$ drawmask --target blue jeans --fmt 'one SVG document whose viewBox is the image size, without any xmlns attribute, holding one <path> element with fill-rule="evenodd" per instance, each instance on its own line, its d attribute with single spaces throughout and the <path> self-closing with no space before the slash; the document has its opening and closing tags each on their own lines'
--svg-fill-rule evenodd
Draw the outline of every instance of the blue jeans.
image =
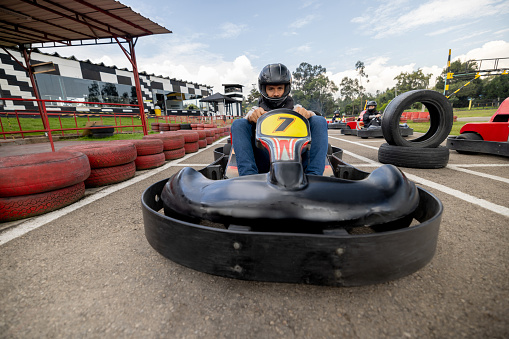
<svg viewBox="0 0 509 339">
<path fill-rule="evenodd" d="M 262 173 L 267 173 L 270 169 L 270 159 L 269 152 L 265 149 L 260 149 L 255 146 L 255 125 L 250 123 L 247 119 L 236 119 L 231 126 L 232 143 L 236 156 L 238 171 L 240 176 Z M 311 137 L 312 141 L 310 150 L 304 153 L 302 157 L 302 162 L 305 174 L 322 175 L 325 167 L 326 158 L 328 147 L 328 132 L 326 120 L 320 116 L 313 116 L 309 118 Z"/>
</svg>

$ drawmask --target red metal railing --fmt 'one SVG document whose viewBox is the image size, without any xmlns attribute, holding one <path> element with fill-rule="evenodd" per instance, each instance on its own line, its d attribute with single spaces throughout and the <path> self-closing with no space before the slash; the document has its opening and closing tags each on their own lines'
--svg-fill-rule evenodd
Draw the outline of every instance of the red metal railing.
<svg viewBox="0 0 509 339">
<path fill-rule="evenodd" d="M 80 130 L 91 129 L 98 129 L 102 127 L 95 127 L 79 126 L 78 117 L 85 117 L 89 123 L 96 116 L 103 125 L 103 118 L 114 118 L 115 124 L 115 129 L 119 132 L 123 132 L 126 128 L 136 133 L 136 127 L 145 127 L 148 121 L 171 123 L 210 123 L 222 126 L 231 124 L 234 119 L 233 117 L 213 116 L 187 116 L 173 115 L 153 116 L 149 117 L 144 114 L 140 115 L 139 112 L 129 113 L 118 113 L 90 112 L 62 110 L 55 111 L 46 107 L 46 103 L 65 103 L 94 105 L 98 105 L 112 107 L 132 107 L 135 111 L 139 111 L 139 104 L 133 104 L 106 103 L 90 102 L 80 102 L 64 100 L 45 100 L 14 98 L 0 98 L 0 100 L 7 101 L 22 102 L 24 101 L 37 102 L 43 106 L 47 121 L 41 115 L 39 110 L 26 110 L 0 111 L 0 135 L 4 140 L 9 135 L 20 135 L 24 139 L 26 134 L 35 133 L 47 133 L 48 138 L 53 132 L 57 132 L 64 136 L 67 131 L 75 131 L 78 136 Z M 42 128 L 36 129 L 23 129 L 21 119 L 38 116 L 42 119 Z M 17 130 L 11 127 L 7 131 L 4 125 L 4 120 L 12 116 L 16 118 Z M 62 119 L 70 119 L 74 119 L 74 127 L 63 128 Z M 49 118 L 54 118 L 58 119 L 59 128 L 51 128 Z M 140 123 L 136 124 L 134 119 L 139 119 Z M 54 150 L 52 138 L 50 138 L 52 145 L 52 149 Z M 145 119 L 140 119 L 142 115 Z M 129 123 L 124 122 L 128 119 Z"/>
<path fill-rule="evenodd" d="M 144 112 L 139 113 L 140 107 L 138 104 L 103 103 L 93 102 L 80 102 L 65 100 L 50 100 L 34 99 L 12 98 L 0 98 L 0 100 L 17 102 L 36 102 L 41 107 L 36 111 L 24 110 L 4 111 L 0 112 L 0 126 L 1 130 L 0 134 L 5 140 L 7 135 L 19 134 L 23 139 L 27 133 L 46 133 L 50 141 L 53 152 L 54 150 L 52 135 L 53 132 L 60 132 L 63 136 L 65 131 L 75 131 L 79 135 L 78 131 L 86 129 L 97 129 L 102 127 L 96 127 L 78 126 L 78 117 L 87 117 L 88 122 L 92 116 L 99 117 L 101 122 L 104 117 L 110 117 L 114 118 L 116 130 L 121 132 L 126 128 L 132 128 L 134 133 L 136 127 L 141 127 L 146 135 L 146 117 Z M 107 113 L 93 112 L 87 113 L 76 111 L 52 111 L 46 108 L 46 103 L 68 103 L 81 105 L 85 104 L 89 105 L 114 107 L 131 108 L 138 113 L 114 113 L 116 112 Z M 43 127 L 39 129 L 23 130 L 20 118 L 38 116 L 41 118 Z M 18 130 L 11 128 L 7 132 L 1 119 L 13 115 L 16 119 Z M 74 128 L 64 128 L 62 122 L 63 116 L 72 116 L 74 119 Z M 57 117 L 60 128 L 53 128 L 50 126 L 49 117 Z M 123 123 L 122 120 L 130 119 L 130 124 Z M 140 123 L 135 123 L 134 118 L 140 119 Z M 42 108 L 43 115 L 42 116 L 40 108 Z"/>
</svg>

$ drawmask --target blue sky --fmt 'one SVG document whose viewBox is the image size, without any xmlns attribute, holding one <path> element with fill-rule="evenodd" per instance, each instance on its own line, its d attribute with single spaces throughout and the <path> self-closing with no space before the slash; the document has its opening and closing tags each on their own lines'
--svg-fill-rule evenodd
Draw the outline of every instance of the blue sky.
<svg viewBox="0 0 509 339">
<path fill-rule="evenodd" d="M 252 88 L 262 67 L 268 63 L 281 62 L 293 71 L 303 62 L 326 67 L 328 77 L 338 85 L 344 76 L 356 77 L 355 62 L 364 61 L 370 82 L 364 84 L 371 93 L 394 86 L 394 77 L 402 72 L 411 72 L 420 68 L 437 76 L 446 65 L 448 50 L 452 49 L 452 59 L 460 58 L 464 61 L 468 59 L 509 57 L 509 0 L 503 0 L 381 0 L 337 1 L 315 0 L 279 1 L 227 1 L 119 0 L 135 11 L 172 31 L 174 33 L 140 38 L 136 46 L 137 57 L 140 70 L 156 74 L 214 86 L 214 92 L 222 92 L 222 83 L 239 83 L 247 86 L 246 93 Z M 103 46 L 60 48 L 53 50 L 64 56 L 74 55 L 80 59 L 131 68 L 117 45 Z M 509 61 L 498 66 L 509 67 Z"/>
</svg>

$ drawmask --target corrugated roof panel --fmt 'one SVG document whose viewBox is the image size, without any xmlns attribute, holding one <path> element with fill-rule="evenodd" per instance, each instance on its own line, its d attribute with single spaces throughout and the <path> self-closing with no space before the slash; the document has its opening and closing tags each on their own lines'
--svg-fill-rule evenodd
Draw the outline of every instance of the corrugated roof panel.
<svg viewBox="0 0 509 339">
<path fill-rule="evenodd" d="M 35 3 L 30 0 L 2 0 L 0 7 L 0 46 L 13 46 L 26 43 L 38 44 L 49 42 L 72 41 L 93 39 L 110 38 L 115 36 L 124 37 L 136 37 L 154 34 L 172 33 L 167 29 L 133 11 L 128 7 L 115 0 L 39 0 Z"/>
</svg>

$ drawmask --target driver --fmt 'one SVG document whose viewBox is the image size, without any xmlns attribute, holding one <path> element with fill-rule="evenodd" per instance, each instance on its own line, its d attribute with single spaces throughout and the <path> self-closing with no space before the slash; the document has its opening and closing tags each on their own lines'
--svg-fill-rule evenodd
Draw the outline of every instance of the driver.
<svg viewBox="0 0 509 339">
<path fill-rule="evenodd" d="M 231 126 L 232 143 L 236 156 L 239 176 L 263 173 L 270 171 L 270 157 L 267 149 L 260 149 L 255 146 L 255 140 L 256 122 L 262 115 L 269 111 L 280 108 L 291 109 L 309 120 L 312 141 L 310 150 L 303 155 L 302 162 L 305 174 L 323 175 L 328 146 L 327 124 L 325 118 L 305 109 L 300 105 L 295 105 L 293 98 L 289 95 L 291 88 L 291 72 L 282 64 L 278 63 L 265 66 L 260 73 L 258 79 L 258 87 L 261 94 L 258 104 L 249 111 L 244 118 L 235 120 Z"/>
<path fill-rule="evenodd" d="M 334 117 L 333 115 L 332 120 L 331 122 L 333 123 L 342 121 L 341 120 L 340 113 L 337 109 L 334 113 Z"/>
<path fill-rule="evenodd" d="M 377 105 L 376 101 L 369 101 L 367 104 L 367 109 L 364 114 L 362 118 L 364 124 L 364 128 L 367 128 L 371 126 L 380 126 L 381 124 L 381 118 L 380 120 L 381 115 L 380 112 L 376 111 Z"/>
</svg>

